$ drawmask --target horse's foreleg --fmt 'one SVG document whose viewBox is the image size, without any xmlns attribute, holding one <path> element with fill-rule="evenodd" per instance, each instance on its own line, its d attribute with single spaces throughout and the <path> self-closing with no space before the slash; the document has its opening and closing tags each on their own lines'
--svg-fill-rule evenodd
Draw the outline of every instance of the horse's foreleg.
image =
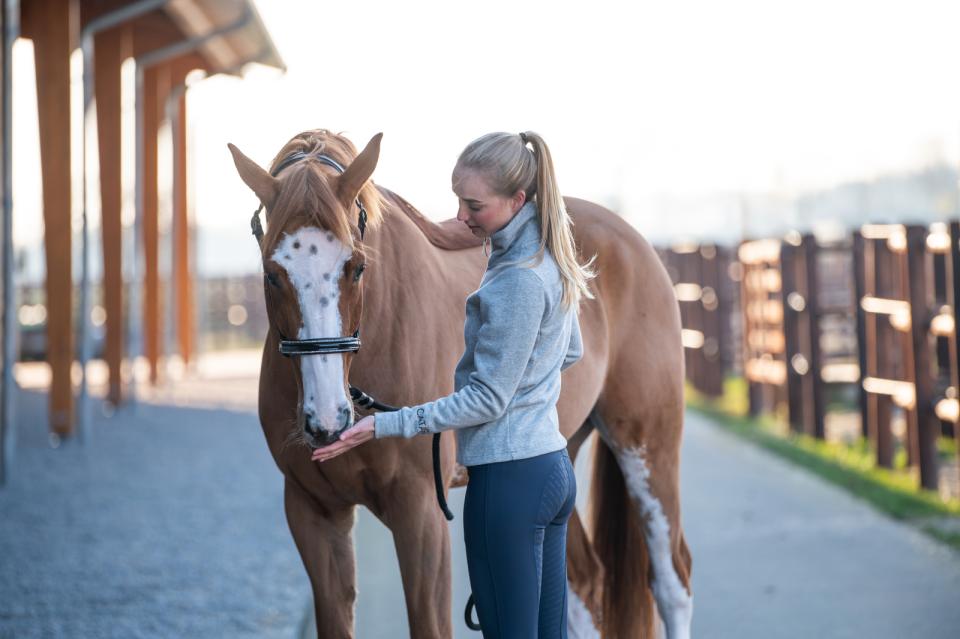
<svg viewBox="0 0 960 639">
<path fill-rule="evenodd" d="M 294 482 L 287 479 L 285 485 L 285 509 L 289 527 L 309 577 L 312 586 L 318 637 L 325 639 L 353 639 L 354 605 L 356 598 L 355 575 L 355 560 L 351 534 L 354 518 L 354 510 L 352 506 L 334 510 L 325 509 Z"/>
<path fill-rule="evenodd" d="M 421 482 L 411 482 L 399 493 L 392 495 L 382 519 L 392 531 L 397 552 L 407 608 L 410 635 L 411 639 L 450 639 L 452 635 L 451 614 L 451 574 L 450 545 L 448 525 L 437 506 L 432 484 Z"/>
</svg>

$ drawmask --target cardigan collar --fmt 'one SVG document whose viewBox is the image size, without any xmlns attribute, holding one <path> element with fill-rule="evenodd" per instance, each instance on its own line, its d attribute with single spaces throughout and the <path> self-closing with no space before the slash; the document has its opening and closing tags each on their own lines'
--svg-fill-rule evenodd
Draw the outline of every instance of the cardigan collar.
<svg viewBox="0 0 960 639">
<path fill-rule="evenodd" d="M 538 243 L 540 238 L 540 226 L 537 207 L 534 202 L 527 201 L 507 224 L 490 236 L 493 250 L 490 257 L 508 252 L 513 245 L 529 238 L 534 238 Z"/>
</svg>

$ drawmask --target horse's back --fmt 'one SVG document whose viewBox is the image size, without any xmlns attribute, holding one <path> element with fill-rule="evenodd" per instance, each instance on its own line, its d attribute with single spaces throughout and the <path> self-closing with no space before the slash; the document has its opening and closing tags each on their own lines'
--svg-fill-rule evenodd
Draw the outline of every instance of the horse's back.
<svg viewBox="0 0 960 639">
<path fill-rule="evenodd" d="M 565 202 L 574 224 L 574 234 L 582 259 L 586 260 L 595 255 L 599 280 L 604 289 L 612 287 L 616 290 L 603 290 L 603 294 L 627 296 L 631 293 L 636 293 L 646 306 L 654 304 L 664 308 L 669 316 L 677 308 L 671 281 L 660 259 L 652 245 L 632 226 L 617 214 L 598 204 L 577 198 L 565 197 Z"/>
<path fill-rule="evenodd" d="M 598 277 L 591 287 L 597 300 L 584 300 L 581 310 L 581 325 L 587 341 L 599 331 L 609 333 L 593 343 L 607 343 L 610 367 L 618 368 L 618 360 L 630 370 L 643 370 L 648 376 L 652 368 L 660 374 L 668 373 L 672 380 L 682 374 L 682 352 L 679 309 L 669 276 L 654 248 L 640 233 L 622 218 L 603 206 L 582 199 L 566 197 L 565 202 L 574 224 L 574 235 L 582 260 L 587 260 L 596 255 L 594 267 Z M 590 306 L 594 304 L 602 306 L 602 313 Z"/>
</svg>

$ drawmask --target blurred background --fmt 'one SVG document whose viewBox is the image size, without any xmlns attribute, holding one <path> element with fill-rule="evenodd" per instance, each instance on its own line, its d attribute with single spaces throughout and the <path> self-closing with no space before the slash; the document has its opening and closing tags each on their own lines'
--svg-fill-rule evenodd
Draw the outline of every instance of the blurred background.
<svg viewBox="0 0 960 639">
<path fill-rule="evenodd" d="M 955 311 L 960 296 L 960 4 L 951 0 L 706 0 L 620 2 L 314 2 L 305 0 L 4 0 L 4 378 L 0 505 L 11 515 L 5 530 L 7 552 L 16 554 L 32 520 L 22 508 L 52 498 L 49 491 L 26 487 L 52 467 L 69 483 L 123 482 L 115 476 L 97 478 L 89 468 L 130 457 L 125 423 L 148 424 L 157 410 L 187 430 L 155 430 L 157 446 L 209 451 L 220 439 L 236 437 L 227 423 L 245 423 L 252 463 L 251 496 L 277 525 L 261 535 L 276 539 L 293 574 L 300 575 L 280 514 L 277 477 L 259 441 L 254 411 L 261 344 L 267 328 L 259 254 L 248 221 L 258 202 L 235 172 L 226 144 L 232 142 L 264 168 L 292 135 L 317 127 L 344 133 L 360 149 L 374 133 L 384 133 L 376 181 L 440 222 L 456 215 L 449 174 L 462 147 L 487 131 L 539 131 L 550 145 L 563 193 L 603 203 L 655 245 L 675 287 L 682 323 L 693 434 L 715 428 L 844 487 L 925 540 L 908 544 L 923 557 L 936 557 L 937 584 L 915 582 L 945 595 L 960 585 L 959 354 Z M 877 612 L 905 581 L 865 597 L 859 610 L 875 617 L 876 631 L 797 628 L 781 636 L 899 636 L 918 621 L 900 609 Z M 51 630 L 49 609 L 32 605 L 28 596 L 8 611 L 10 636 L 109 636 L 119 627 L 82 624 Z M 305 598 L 303 576 L 291 577 L 288 596 L 252 634 L 284 636 L 297 630 Z M 763 511 L 760 506 L 709 493 L 711 480 L 684 469 L 688 502 L 711 513 L 726 498 L 739 525 Z M 734 620 L 708 602 L 699 619 L 706 636 L 773 636 L 747 614 Z M 729 591 L 710 559 L 743 553 L 742 536 L 728 546 L 703 545 L 702 591 L 745 601 L 757 593 Z M 955 636 L 959 613 L 925 600 L 925 636 Z M 876 571 L 901 576 L 925 560 L 887 566 L 873 554 L 861 560 Z M 224 479 L 183 463 L 158 472 L 183 472 L 212 487 Z M 754 586 L 764 598 L 797 578 L 763 576 Z M 785 595 L 763 621 L 775 623 L 797 612 Z M 727 524 L 693 514 L 694 538 Z M 13 562 L 1 568 L 6 588 L 22 590 Z M 841 540 L 837 554 L 822 557 L 825 568 L 849 557 Z M 851 576 L 851 585 L 879 582 L 872 572 Z M 198 440 L 193 424 L 223 423 Z M 131 611 L 131 629 L 148 613 Z M 74 558 L 81 552 L 68 542 L 61 547 Z M 758 477 L 742 477 L 743 495 Z M 248 591 L 251 603 L 268 596 Z"/>
</svg>

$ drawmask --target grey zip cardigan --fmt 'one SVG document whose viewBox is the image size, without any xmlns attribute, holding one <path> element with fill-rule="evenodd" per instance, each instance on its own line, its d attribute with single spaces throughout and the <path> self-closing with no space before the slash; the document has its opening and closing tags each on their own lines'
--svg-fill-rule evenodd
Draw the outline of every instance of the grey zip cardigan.
<svg viewBox="0 0 960 639">
<path fill-rule="evenodd" d="M 455 392 L 434 401 L 375 415 L 375 436 L 379 438 L 423 434 L 455 429 L 458 461 L 465 466 L 527 458 L 563 449 L 567 442 L 560 432 L 556 407 L 561 387 L 561 372 L 582 357 L 582 340 L 576 310 L 565 310 L 561 304 L 562 286 L 558 266 L 547 248 L 539 265 L 527 266 L 540 245 L 540 222 L 535 203 L 527 202 L 510 222 L 491 236 L 492 250 L 480 287 L 466 299 L 465 350 L 455 370 Z"/>
</svg>

